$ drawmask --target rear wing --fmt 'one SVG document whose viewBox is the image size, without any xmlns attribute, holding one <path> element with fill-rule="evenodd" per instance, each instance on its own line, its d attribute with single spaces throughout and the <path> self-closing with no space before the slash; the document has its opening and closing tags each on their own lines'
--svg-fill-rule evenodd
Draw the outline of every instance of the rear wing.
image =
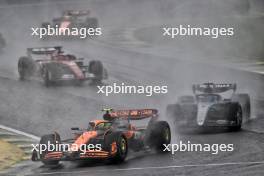
<svg viewBox="0 0 264 176">
<path fill-rule="evenodd" d="M 193 88 L 193 93 L 196 94 L 199 92 L 202 93 L 222 93 L 230 90 L 234 90 L 232 91 L 235 92 L 237 88 L 236 84 L 229 83 L 225 84 L 206 83 L 202 83 L 204 84 L 197 84 L 193 85 L 192 90 Z"/>
<path fill-rule="evenodd" d="M 41 47 L 31 48 L 27 48 L 27 52 L 29 55 L 34 54 L 41 55 L 45 55 L 58 54 L 63 53 L 62 48 L 62 46 L 56 46 L 54 47 Z"/>
<path fill-rule="evenodd" d="M 83 16 L 91 14 L 90 13 L 90 11 L 88 10 L 67 10 L 63 12 L 63 16 Z"/>
<path fill-rule="evenodd" d="M 139 120 L 147 118 L 156 117 L 158 114 L 158 110 L 156 109 L 135 109 L 131 110 L 114 110 L 110 112 L 111 118 L 115 119 L 116 118 L 126 118 L 130 120 Z"/>
</svg>

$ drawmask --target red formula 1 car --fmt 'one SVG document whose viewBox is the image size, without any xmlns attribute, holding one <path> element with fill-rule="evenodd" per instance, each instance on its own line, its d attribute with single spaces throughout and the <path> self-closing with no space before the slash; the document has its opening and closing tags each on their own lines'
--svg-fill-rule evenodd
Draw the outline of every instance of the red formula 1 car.
<svg viewBox="0 0 264 176">
<path fill-rule="evenodd" d="M 72 82 L 79 84 L 83 83 L 86 80 L 91 80 L 96 83 L 100 82 L 108 77 L 107 72 L 100 60 L 94 60 L 89 62 L 89 65 L 84 65 L 84 58 L 76 58 L 76 56 L 69 54 L 64 54 L 61 45 L 57 47 L 51 47 L 29 48 L 27 50 L 27 56 L 23 56 L 19 58 L 18 63 L 18 71 L 20 80 L 24 80 L 32 78 L 40 78 L 44 83 L 47 87 L 55 83 Z"/>
<path fill-rule="evenodd" d="M 90 16 L 90 11 L 88 10 L 67 10 L 62 13 L 62 16 L 57 18 L 53 18 L 52 22 L 46 22 L 42 23 L 41 27 L 46 29 L 53 28 L 59 28 L 59 32 L 65 34 L 60 37 L 67 38 L 72 38 L 80 35 L 73 35 L 73 33 L 68 33 L 68 28 L 72 31 L 80 30 L 81 28 L 85 28 L 89 31 L 90 35 L 90 36 L 97 35 L 99 34 L 97 33 L 101 33 L 101 29 L 98 26 L 98 19 Z M 43 39 L 47 39 L 50 37 L 46 35 Z"/>
<path fill-rule="evenodd" d="M 42 136 L 37 150 L 34 150 L 32 157 L 32 161 L 41 161 L 46 165 L 52 165 L 57 164 L 61 161 L 83 160 L 94 159 L 100 159 L 109 161 L 115 163 L 119 163 L 125 160 L 127 155 L 128 149 L 135 151 L 138 151 L 148 149 L 154 149 L 162 152 L 164 148 L 164 144 L 169 144 L 171 139 L 170 127 L 168 123 L 164 121 L 158 121 L 158 111 L 155 109 L 138 109 L 136 110 L 121 110 L 115 111 L 107 109 L 104 115 L 104 120 L 96 120 L 90 121 L 87 129 L 73 128 L 75 137 L 67 140 L 61 140 L 59 134 L 55 133 Z M 138 122 L 148 120 L 147 126 L 139 126 L 133 125 L 133 122 Z M 43 146 L 53 145 L 51 144 L 64 147 L 59 147 L 48 150 L 47 146 L 45 151 Z"/>
</svg>

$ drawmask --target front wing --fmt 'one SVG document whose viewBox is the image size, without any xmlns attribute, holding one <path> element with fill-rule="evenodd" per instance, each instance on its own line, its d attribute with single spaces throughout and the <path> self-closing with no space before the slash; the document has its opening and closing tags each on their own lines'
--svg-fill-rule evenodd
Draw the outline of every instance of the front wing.
<svg viewBox="0 0 264 176">
<path fill-rule="evenodd" d="M 117 152 L 117 147 L 115 142 L 113 143 L 112 143 L 110 151 L 100 150 L 89 150 L 82 152 L 81 151 L 71 152 L 55 151 L 47 153 L 42 159 L 37 151 L 33 151 L 32 156 L 32 161 L 51 160 L 70 161 L 78 160 L 95 159 L 107 159 L 115 156 Z"/>
<path fill-rule="evenodd" d="M 229 112 L 227 108 L 223 107 L 224 108 L 214 108 L 208 107 L 203 109 L 198 107 L 197 110 L 191 110 L 189 105 L 188 108 L 184 108 L 184 110 L 180 118 L 176 117 L 175 123 L 179 128 L 180 126 L 187 127 L 223 127 L 236 126 L 236 122 L 234 118 L 231 117 Z"/>
</svg>

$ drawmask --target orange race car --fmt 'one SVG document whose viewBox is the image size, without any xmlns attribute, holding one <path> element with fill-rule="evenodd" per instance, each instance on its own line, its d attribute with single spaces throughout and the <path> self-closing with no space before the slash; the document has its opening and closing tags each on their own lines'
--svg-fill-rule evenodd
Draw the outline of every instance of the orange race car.
<svg viewBox="0 0 264 176">
<path fill-rule="evenodd" d="M 123 162 L 126 158 L 128 150 L 138 151 L 148 149 L 153 149 L 159 151 L 164 151 L 164 144 L 170 144 L 171 136 L 169 124 L 165 121 L 158 121 L 158 110 L 154 109 L 119 110 L 115 111 L 111 109 L 105 109 L 106 113 L 104 115 L 102 120 L 96 120 L 90 121 L 87 129 L 71 128 L 74 132 L 75 137 L 71 139 L 61 140 L 59 133 L 50 134 L 42 136 L 40 142 L 37 146 L 34 146 L 32 157 L 32 161 L 41 161 L 46 165 L 55 165 L 59 163 L 59 161 L 65 161 L 95 159 L 105 159 L 111 162 L 116 163 Z M 142 121 L 147 121 L 146 125 L 142 126 Z M 135 124 L 141 122 L 139 126 Z"/>
</svg>

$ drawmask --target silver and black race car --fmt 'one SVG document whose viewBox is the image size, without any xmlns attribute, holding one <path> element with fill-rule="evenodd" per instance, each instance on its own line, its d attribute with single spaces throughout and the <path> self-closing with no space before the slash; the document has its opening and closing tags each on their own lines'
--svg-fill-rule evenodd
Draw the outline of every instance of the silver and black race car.
<svg viewBox="0 0 264 176">
<path fill-rule="evenodd" d="M 197 84 L 193 85 L 193 91 L 194 95 L 190 95 L 184 96 L 179 97 L 176 104 L 169 104 L 167 107 L 167 116 L 173 120 L 176 126 L 180 128 L 183 127 L 227 127 L 231 130 L 237 130 L 241 129 L 242 123 L 248 121 L 250 117 L 250 98 L 248 94 L 236 94 L 236 88 L 237 90 L 236 84 L 224 84 L 206 83 L 201 84 Z"/>
<path fill-rule="evenodd" d="M 99 83 L 103 80 L 109 78 L 106 70 L 103 66 L 102 62 L 98 60 L 92 60 L 85 66 L 83 58 L 78 58 L 71 54 L 65 54 L 60 45 L 55 47 L 49 47 L 27 48 L 27 56 L 23 56 L 19 58 L 18 63 L 18 71 L 20 80 L 25 80 L 33 78 L 38 78 L 44 82 L 47 87 L 56 83 L 64 83 L 68 82 L 75 83 L 79 85 L 83 83 L 86 80 L 90 80 L 95 83 Z"/>
</svg>

